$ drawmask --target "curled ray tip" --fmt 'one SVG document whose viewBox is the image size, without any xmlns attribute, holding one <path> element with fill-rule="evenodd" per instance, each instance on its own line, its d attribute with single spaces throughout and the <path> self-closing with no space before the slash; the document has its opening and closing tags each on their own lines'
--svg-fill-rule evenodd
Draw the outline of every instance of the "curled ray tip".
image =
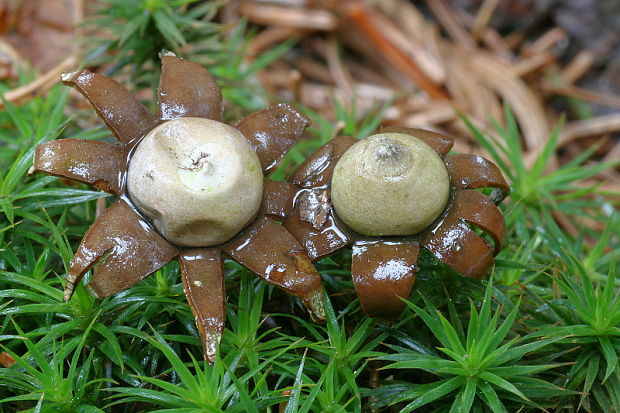
<svg viewBox="0 0 620 413">
<path fill-rule="evenodd" d="M 174 52 L 167 50 L 164 49 L 159 52 L 159 58 L 161 59 L 164 57 L 168 56 L 172 57 L 176 57 L 176 55 Z"/>
<path fill-rule="evenodd" d="M 205 336 L 204 351 L 204 355 L 206 360 L 209 364 L 213 364 L 216 359 L 217 350 L 221 338 L 220 335 L 211 333 L 206 333 Z"/>
<path fill-rule="evenodd" d="M 71 298 L 74 290 L 73 285 L 74 284 L 69 284 L 69 282 L 67 282 L 67 286 L 65 287 L 63 297 L 63 301 L 66 302 L 70 301 Z"/>
<path fill-rule="evenodd" d="M 66 303 L 70 300 L 75 288 L 75 284 L 79 277 L 78 275 L 74 274 L 69 271 L 67 275 L 65 288 L 64 289 L 63 299 Z"/>
<path fill-rule="evenodd" d="M 72 72 L 65 72 L 61 73 L 60 77 L 62 82 L 68 82 L 72 80 L 79 72 L 80 71 L 74 71 Z"/>
</svg>

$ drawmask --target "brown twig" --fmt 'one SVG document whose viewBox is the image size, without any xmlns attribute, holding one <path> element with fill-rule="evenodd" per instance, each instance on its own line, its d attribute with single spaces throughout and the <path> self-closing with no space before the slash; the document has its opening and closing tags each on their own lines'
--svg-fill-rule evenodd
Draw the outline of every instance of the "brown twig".
<svg viewBox="0 0 620 413">
<path fill-rule="evenodd" d="M 526 142 L 529 149 L 535 149 L 542 148 L 547 140 L 550 129 L 543 107 L 539 98 L 527 85 L 512 72 L 511 68 L 498 60 L 481 53 L 469 54 L 468 64 L 480 77 L 508 103 L 514 112 L 520 124 Z"/>
<path fill-rule="evenodd" d="M 592 52 L 588 50 L 582 50 L 565 66 L 561 73 L 562 79 L 568 84 L 572 84 L 576 82 L 588 72 L 592 67 L 596 59 L 596 55 Z"/>
<path fill-rule="evenodd" d="M 352 96 L 353 84 L 351 77 L 348 71 L 342 63 L 336 39 L 332 37 L 327 41 L 325 51 L 328 68 L 335 83 L 342 92 L 345 97 L 345 101 L 349 102 Z"/>
<path fill-rule="evenodd" d="M 239 6 L 239 12 L 253 22 L 266 25 L 293 27 L 299 29 L 307 29 L 329 31 L 335 30 L 337 26 L 337 18 L 331 13 L 324 10 L 319 10 L 301 9 L 257 3 L 249 1 L 244 1 Z"/>
<path fill-rule="evenodd" d="M 478 41 L 482 38 L 483 34 L 486 30 L 491 19 L 500 0 L 484 0 L 476 16 L 473 27 L 471 33 L 474 41 Z"/>
<path fill-rule="evenodd" d="M 556 27 L 549 30 L 535 41 L 529 45 L 523 48 L 522 54 L 527 57 L 539 54 L 546 52 L 560 42 L 565 40 L 567 35 L 565 31 L 560 28 Z"/>
<path fill-rule="evenodd" d="M 541 87 L 545 92 L 579 99 L 587 101 L 604 106 L 615 108 L 620 108 L 620 96 L 598 92 L 570 85 L 560 85 L 549 82 L 542 82 Z"/>
<path fill-rule="evenodd" d="M 612 114 L 588 119 L 570 122 L 566 124 L 561 133 L 559 139 L 558 146 L 562 146 L 574 140 L 585 137 L 596 136 L 620 132 L 620 114 Z"/>
<path fill-rule="evenodd" d="M 427 0 L 427 3 L 440 22 L 454 42 L 455 42 L 467 50 L 471 50 L 476 49 L 476 45 L 469 33 L 461 24 L 458 19 L 454 14 L 451 8 L 446 5 L 443 0 Z"/>
<path fill-rule="evenodd" d="M 49 71 L 28 84 L 9 91 L 4 94 L 4 99 L 9 102 L 15 104 L 20 104 L 25 102 L 33 97 L 46 91 L 56 83 L 60 81 L 60 74 L 73 68 L 74 68 L 77 63 L 77 59 L 74 55 L 69 57 Z M 0 108 L 4 108 L 4 104 L 0 102 Z"/>
<path fill-rule="evenodd" d="M 422 89 L 428 93 L 431 97 L 441 99 L 448 99 L 449 97 L 446 91 L 426 76 L 415 63 L 404 53 L 384 36 L 374 25 L 371 18 L 363 5 L 357 2 L 355 2 L 346 9 L 346 17 L 356 23 L 363 32 L 375 46 L 378 52 L 383 53 L 388 60 L 418 85 Z"/>
<path fill-rule="evenodd" d="M 540 70 L 548 66 L 556 61 L 556 57 L 552 53 L 546 52 L 533 55 L 525 59 L 519 61 L 513 64 L 511 69 L 516 76 L 520 77 L 524 77 L 532 73 Z"/>
<path fill-rule="evenodd" d="M 272 26 L 274 27 L 269 27 L 257 34 L 249 43 L 247 49 L 247 54 L 250 56 L 257 56 L 264 51 L 269 49 L 274 45 L 289 39 L 301 37 L 309 32 L 308 30 L 300 29 L 293 27 Z"/>
</svg>

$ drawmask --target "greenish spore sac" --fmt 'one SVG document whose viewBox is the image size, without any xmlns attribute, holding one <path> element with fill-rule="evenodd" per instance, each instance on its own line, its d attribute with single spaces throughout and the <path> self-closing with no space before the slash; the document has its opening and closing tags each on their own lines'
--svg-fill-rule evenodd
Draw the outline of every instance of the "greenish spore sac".
<svg viewBox="0 0 620 413">
<path fill-rule="evenodd" d="M 370 236 L 404 236 L 417 234 L 426 228 L 440 216 L 448 201 L 450 190 L 449 176 L 442 160 L 432 148 L 421 140 L 413 136 L 397 133 L 383 133 L 370 136 L 354 144 L 341 158 L 335 168 L 331 183 L 331 199 L 337 216 L 346 224 L 360 234 Z"/>
</svg>

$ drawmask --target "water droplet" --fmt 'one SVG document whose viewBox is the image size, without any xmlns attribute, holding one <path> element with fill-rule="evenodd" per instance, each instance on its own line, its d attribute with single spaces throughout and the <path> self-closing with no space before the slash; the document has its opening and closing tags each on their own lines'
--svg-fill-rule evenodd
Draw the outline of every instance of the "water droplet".
<svg viewBox="0 0 620 413">
<path fill-rule="evenodd" d="M 461 241 L 457 241 L 459 240 L 455 241 L 452 248 L 453 248 L 453 250 L 457 252 L 461 250 L 463 246 Z"/>
</svg>

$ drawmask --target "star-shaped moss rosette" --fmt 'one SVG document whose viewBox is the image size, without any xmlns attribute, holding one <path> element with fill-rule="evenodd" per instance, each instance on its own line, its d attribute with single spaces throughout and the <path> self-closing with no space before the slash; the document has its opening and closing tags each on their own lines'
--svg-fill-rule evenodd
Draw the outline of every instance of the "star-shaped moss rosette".
<svg viewBox="0 0 620 413">
<path fill-rule="evenodd" d="M 85 235 L 69 266 L 64 298 L 69 301 L 76 285 L 88 270 L 95 269 L 87 286 L 97 297 L 105 297 L 130 287 L 176 257 L 180 264 L 184 289 L 204 343 L 206 359 L 213 361 L 224 328 L 225 316 L 225 297 L 222 252 L 243 265 L 268 282 L 300 298 L 316 319 L 324 319 L 321 278 L 299 243 L 285 228 L 270 217 L 282 215 L 280 193 L 290 185 L 264 178 L 263 173 L 270 171 L 297 140 L 310 121 L 287 104 L 277 104 L 252 114 L 232 127 L 221 122 L 223 110 L 222 96 L 211 74 L 199 65 L 168 54 L 162 57 L 162 71 L 159 88 L 158 113 L 155 117 L 131 94 L 114 80 L 85 70 L 64 74 L 62 80 L 86 97 L 117 139 L 118 144 L 76 139 L 63 139 L 41 144 L 36 151 L 32 172 L 43 172 L 84 182 L 118 196 L 117 200 L 97 218 Z"/>
<path fill-rule="evenodd" d="M 400 298 L 408 298 L 414 284 L 420 245 L 430 251 L 440 261 L 465 276 L 479 279 L 487 272 L 501 248 L 505 230 L 503 217 L 497 206 L 509 192 L 509 187 L 496 165 L 480 156 L 468 154 L 448 155 L 454 141 L 442 134 L 425 130 L 391 126 L 363 140 L 345 136 L 335 138 L 318 149 L 293 174 L 290 180 L 296 189 L 294 208 L 283 224 L 303 246 L 314 262 L 352 243 L 352 278 L 355 290 L 366 313 L 372 316 L 391 317 L 399 314 L 405 306 Z M 477 189 L 494 188 L 488 197 Z"/>
</svg>

